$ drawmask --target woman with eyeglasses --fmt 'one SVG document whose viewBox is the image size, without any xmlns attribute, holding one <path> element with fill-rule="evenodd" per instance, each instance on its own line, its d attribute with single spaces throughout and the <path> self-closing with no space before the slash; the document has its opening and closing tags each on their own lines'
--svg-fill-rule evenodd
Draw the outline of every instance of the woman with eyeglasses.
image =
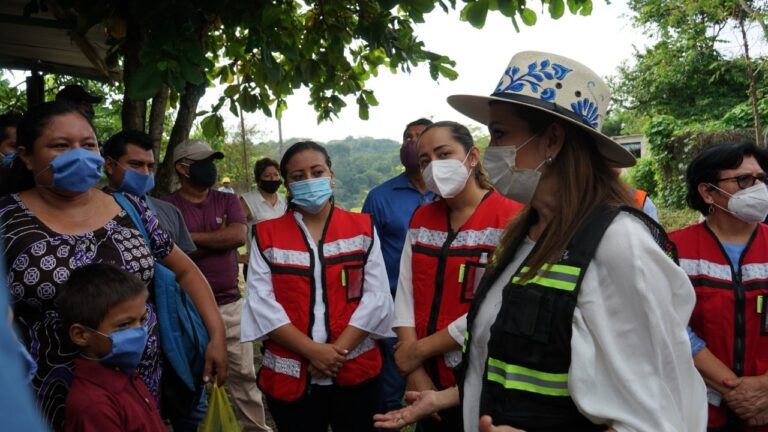
<svg viewBox="0 0 768 432">
<path fill-rule="evenodd" d="M 695 357 L 695 363 L 708 385 L 709 418 L 707 428 L 731 431 L 768 431 L 768 427 L 752 427 L 768 423 L 768 305 L 764 302 L 768 289 L 768 226 L 761 223 L 768 214 L 768 190 L 765 184 L 768 153 L 751 143 L 731 143 L 708 148 L 697 155 L 686 169 L 687 205 L 703 214 L 704 221 L 671 233 L 670 238 L 677 246 L 681 266 L 688 275 L 695 289 L 697 300 L 690 322 L 693 331 L 706 341 L 707 348 Z"/>
</svg>

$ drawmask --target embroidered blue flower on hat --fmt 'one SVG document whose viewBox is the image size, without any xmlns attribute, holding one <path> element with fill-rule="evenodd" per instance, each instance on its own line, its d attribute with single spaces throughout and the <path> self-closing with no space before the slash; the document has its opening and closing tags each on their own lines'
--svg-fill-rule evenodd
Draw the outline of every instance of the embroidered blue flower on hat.
<svg viewBox="0 0 768 432">
<path fill-rule="evenodd" d="M 495 93 L 508 93 L 512 92 L 516 93 L 523 92 L 527 85 L 531 92 L 539 95 L 542 100 L 549 101 L 553 101 L 556 96 L 556 83 L 554 83 L 555 87 L 548 87 L 551 81 L 561 81 L 573 70 L 557 63 L 552 63 L 548 58 L 540 61 L 534 61 L 528 65 L 526 74 L 518 75 L 521 71 L 520 67 L 515 66 L 507 68 L 496 89 Z"/>
<path fill-rule="evenodd" d="M 571 103 L 571 110 L 582 118 L 585 123 L 596 129 L 598 128 L 600 115 L 599 114 L 598 106 L 588 98 L 584 98 L 573 103 Z"/>
</svg>

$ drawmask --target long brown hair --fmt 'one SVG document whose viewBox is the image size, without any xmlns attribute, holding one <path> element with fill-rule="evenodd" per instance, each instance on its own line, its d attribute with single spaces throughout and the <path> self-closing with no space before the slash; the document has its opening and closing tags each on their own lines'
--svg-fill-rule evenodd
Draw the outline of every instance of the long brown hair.
<svg viewBox="0 0 768 432">
<path fill-rule="evenodd" d="M 599 152 L 593 139 L 590 135 L 567 122 L 558 120 L 548 114 L 538 110 L 515 106 L 515 113 L 528 124 L 529 129 L 536 134 L 544 132 L 552 123 L 557 122 L 566 130 L 565 139 L 561 151 L 546 169 L 555 177 L 559 193 L 557 206 L 552 219 L 537 243 L 536 248 L 525 264 L 532 269 L 524 275 L 524 279 L 530 279 L 544 264 L 557 262 L 573 236 L 589 213 L 602 203 L 612 206 L 632 205 L 632 198 L 627 188 L 620 180 L 618 175 Z M 511 221 L 502 236 L 497 252 L 498 258 L 495 262 L 507 262 L 515 252 L 513 243 L 524 235 L 538 217 L 534 208 L 527 206 L 520 215 Z"/>
</svg>

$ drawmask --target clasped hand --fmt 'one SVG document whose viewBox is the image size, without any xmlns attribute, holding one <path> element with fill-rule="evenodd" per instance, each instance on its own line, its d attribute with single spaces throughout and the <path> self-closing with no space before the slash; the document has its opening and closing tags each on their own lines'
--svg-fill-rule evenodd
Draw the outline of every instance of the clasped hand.
<svg viewBox="0 0 768 432">
<path fill-rule="evenodd" d="M 349 350 L 343 349 L 333 344 L 319 343 L 315 343 L 311 351 L 308 356 L 310 363 L 308 371 L 313 378 L 334 378 L 345 361 Z"/>
<path fill-rule="evenodd" d="M 741 377 L 733 381 L 727 380 L 723 383 L 732 390 L 724 393 L 723 397 L 731 410 L 751 426 L 756 426 L 768 424 L 768 377 L 764 376 L 749 376 L 745 377 Z"/>
</svg>

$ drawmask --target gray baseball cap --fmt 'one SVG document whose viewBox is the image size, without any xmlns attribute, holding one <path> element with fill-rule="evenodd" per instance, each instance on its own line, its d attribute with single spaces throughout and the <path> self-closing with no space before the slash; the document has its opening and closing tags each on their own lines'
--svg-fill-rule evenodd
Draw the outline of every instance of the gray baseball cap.
<svg viewBox="0 0 768 432">
<path fill-rule="evenodd" d="M 176 146 L 173 153 L 173 162 L 175 163 L 184 158 L 198 161 L 206 159 L 212 156 L 216 159 L 223 159 L 224 155 L 222 152 L 214 151 L 209 144 L 201 140 L 187 140 Z"/>
</svg>

